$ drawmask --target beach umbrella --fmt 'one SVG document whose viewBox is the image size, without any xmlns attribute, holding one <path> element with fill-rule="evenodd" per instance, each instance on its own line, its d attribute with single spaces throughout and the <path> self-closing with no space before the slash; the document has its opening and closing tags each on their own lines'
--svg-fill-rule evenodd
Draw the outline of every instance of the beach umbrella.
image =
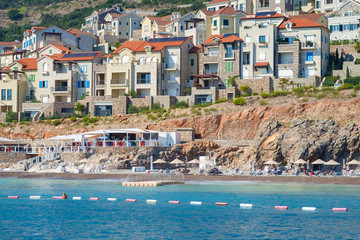
<svg viewBox="0 0 360 240">
<path fill-rule="evenodd" d="M 311 163 L 311 164 L 316 165 L 326 164 L 324 163 L 326 162 L 320 159 L 317 159 L 317 160 Z"/>
<path fill-rule="evenodd" d="M 334 166 L 339 165 L 341 164 L 333 160 L 329 160 L 328 162 L 324 163 L 324 165 Z"/>
<path fill-rule="evenodd" d="M 356 165 L 360 164 L 360 162 L 356 160 L 351 160 L 353 161 L 348 162 L 347 165 Z"/>
<path fill-rule="evenodd" d="M 155 164 L 163 164 L 167 163 L 167 162 L 161 159 L 159 159 L 153 162 Z"/>
<path fill-rule="evenodd" d="M 200 164 L 200 161 L 196 159 L 194 159 L 188 162 L 190 164 Z"/>
<path fill-rule="evenodd" d="M 273 160 L 269 160 L 267 161 L 263 164 L 270 165 L 277 165 L 281 164 Z"/>
<path fill-rule="evenodd" d="M 170 164 L 184 164 L 184 162 L 178 159 L 176 159 L 172 161 L 171 160 Z"/>
<path fill-rule="evenodd" d="M 302 159 L 299 159 L 293 163 L 298 164 L 307 164 L 307 162 L 306 161 Z"/>
</svg>

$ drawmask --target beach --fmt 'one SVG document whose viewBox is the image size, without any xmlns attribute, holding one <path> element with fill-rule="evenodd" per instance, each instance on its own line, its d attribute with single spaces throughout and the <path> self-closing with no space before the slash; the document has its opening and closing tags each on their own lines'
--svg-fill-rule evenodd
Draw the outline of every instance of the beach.
<svg viewBox="0 0 360 240">
<path fill-rule="evenodd" d="M 314 184 L 326 184 L 349 185 L 360 185 L 360 177 L 352 177 L 336 176 L 332 177 L 326 176 L 263 176 L 237 175 L 238 176 L 223 175 L 219 175 L 215 176 L 211 175 L 184 175 L 185 182 L 193 181 L 204 182 L 208 181 L 211 182 L 217 181 L 230 182 L 253 182 L 276 183 L 291 183 Z M 129 176 L 129 174 L 119 173 L 96 173 L 92 174 L 88 173 L 84 174 L 72 173 L 47 173 L 25 172 L 6 172 L 2 171 L 4 172 L 0 172 L 0 178 L 46 179 L 82 180 L 107 179 L 123 179 Z"/>
</svg>

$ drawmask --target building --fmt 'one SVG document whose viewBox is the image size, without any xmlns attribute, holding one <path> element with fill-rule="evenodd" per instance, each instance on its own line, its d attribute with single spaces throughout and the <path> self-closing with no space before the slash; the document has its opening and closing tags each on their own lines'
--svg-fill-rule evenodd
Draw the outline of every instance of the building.
<svg viewBox="0 0 360 240">
<path fill-rule="evenodd" d="M 326 0 L 320 1 L 322 0 L 316 0 L 315 3 L 315 7 L 314 11 L 317 12 L 323 13 L 327 15 L 329 15 L 339 10 L 342 6 L 346 4 L 349 0 Z M 353 2 L 355 2 L 354 0 Z"/>
<path fill-rule="evenodd" d="M 77 29 L 77 30 L 73 28 L 66 31 L 56 26 L 46 27 L 33 27 L 29 30 L 24 31 L 24 38 L 22 42 L 22 50 L 26 50 L 30 52 L 31 56 L 29 57 L 37 57 L 37 51 L 42 48 L 50 44 L 53 44 L 65 46 L 69 48 L 74 47 L 82 50 L 83 51 L 88 50 L 92 51 L 95 42 L 94 38 L 87 33 Z"/>
<path fill-rule="evenodd" d="M 105 95 L 110 95 L 115 98 L 129 92 L 133 89 L 139 97 L 165 95 L 177 96 L 184 95 L 185 82 L 190 80 L 189 65 L 189 52 L 194 46 L 190 38 L 181 37 L 179 38 L 155 38 L 144 41 L 129 41 L 120 46 L 107 60 L 106 79 L 106 88 Z"/>
<path fill-rule="evenodd" d="M 19 114 L 22 110 L 22 103 L 36 100 L 35 97 L 35 89 L 37 70 L 37 63 L 35 58 L 25 58 L 13 62 L 6 67 L 0 70 L 1 74 L 1 82 L 0 86 L 1 92 L 0 111 L 0 115 L 4 115 L 7 111 L 12 111 Z"/>
<path fill-rule="evenodd" d="M 208 2 L 206 5 L 206 10 L 211 11 L 217 11 L 228 6 L 229 6 L 235 9 L 235 11 L 242 11 L 250 13 L 252 13 L 253 10 L 252 5 L 252 1 L 248 0 L 215 0 Z"/>
<path fill-rule="evenodd" d="M 82 24 L 81 30 L 85 31 L 94 35 L 96 35 L 99 29 L 100 30 L 101 28 L 101 24 L 103 24 L 105 22 L 105 18 L 107 14 L 112 13 L 121 14 L 121 12 L 119 8 L 115 9 L 113 8 L 109 9 L 95 11 L 89 16 L 85 18 L 85 22 L 86 23 Z"/>
<path fill-rule="evenodd" d="M 156 37 L 156 33 L 168 37 L 184 37 L 185 35 L 186 21 L 190 19 L 194 18 L 195 15 L 191 12 L 181 16 L 179 12 L 175 12 L 170 15 L 162 17 L 149 17 L 151 16 L 145 17 L 142 21 L 142 27 L 141 40 L 145 41 L 148 39 Z"/>
<path fill-rule="evenodd" d="M 104 54 L 100 52 L 84 52 L 80 53 L 74 53 L 47 55 L 43 56 L 37 60 L 38 64 L 38 88 L 36 92 L 36 98 L 44 103 L 51 102 L 74 102 L 87 95 L 91 96 L 95 96 L 95 73 L 94 69 L 96 65 L 101 64 L 101 58 Z"/>
<path fill-rule="evenodd" d="M 11 42 L 0 42 L 0 54 L 2 54 L 16 49 L 21 48 L 20 42 L 18 41 L 15 41 Z"/>
</svg>

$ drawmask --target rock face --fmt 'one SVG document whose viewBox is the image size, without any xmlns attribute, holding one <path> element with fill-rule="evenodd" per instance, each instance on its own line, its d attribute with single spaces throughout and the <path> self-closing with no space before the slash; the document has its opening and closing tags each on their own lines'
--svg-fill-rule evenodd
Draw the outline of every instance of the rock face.
<svg viewBox="0 0 360 240">
<path fill-rule="evenodd" d="M 345 160 L 358 159 L 360 155 L 359 149 L 360 143 L 359 127 L 353 123 L 346 124 L 344 127 L 337 124 L 332 120 L 318 120 L 298 119 L 293 121 L 289 122 L 287 126 L 276 121 L 266 123 L 258 133 L 247 153 L 241 157 L 240 164 L 248 163 L 257 164 L 261 164 L 270 159 L 280 162 L 284 165 L 289 164 L 291 159 L 295 161 L 300 158 L 311 162 L 319 158 L 326 161 L 333 159 L 341 164 Z"/>
</svg>

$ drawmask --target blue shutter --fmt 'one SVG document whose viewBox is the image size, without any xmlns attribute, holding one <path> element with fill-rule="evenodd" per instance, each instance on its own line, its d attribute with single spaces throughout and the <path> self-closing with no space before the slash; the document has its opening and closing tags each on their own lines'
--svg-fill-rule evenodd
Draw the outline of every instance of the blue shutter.
<svg viewBox="0 0 360 240">
<path fill-rule="evenodd" d="M 90 88 L 90 82 L 88 81 L 86 81 L 86 88 Z"/>
<path fill-rule="evenodd" d="M 81 88 L 81 81 L 78 81 L 78 88 Z"/>
<path fill-rule="evenodd" d="M 42 81 L 39 81 L 39 88 L 42 88 Z"/>
<path fill-rule="evenodd" d="M 44 81 L 45 85 L 45 86 L 43 87 L 48 88 L 48 81 Z"/>
</svg>

